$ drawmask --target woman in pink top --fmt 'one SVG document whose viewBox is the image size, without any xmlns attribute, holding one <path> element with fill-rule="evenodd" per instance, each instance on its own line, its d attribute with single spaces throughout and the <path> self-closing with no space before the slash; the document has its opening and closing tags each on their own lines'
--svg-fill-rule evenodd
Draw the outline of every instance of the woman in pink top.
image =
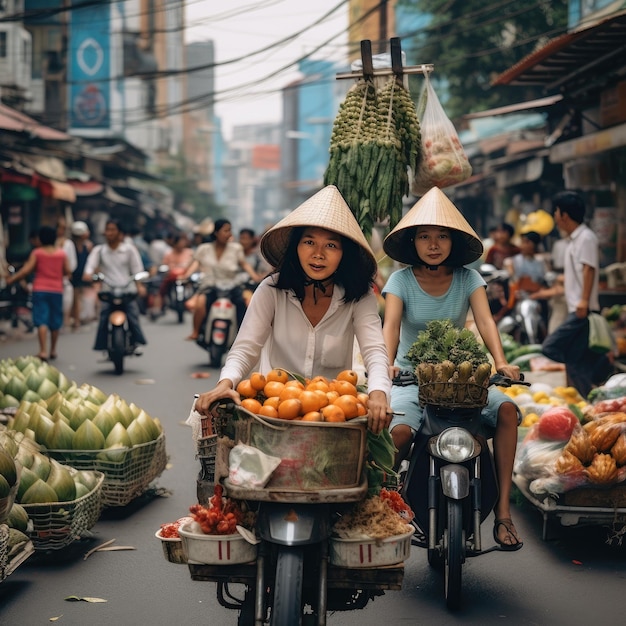
<svg viewBox="0 0 626 626">
<path fill-rule="evenodd" d="M 193 260 L 193 252 L 189 245 L 189 240 L 186 234 L 182 233 L 177 235 L 173 243 L 172 249 L 165 254 L 162 260 L 162 264 L 169 266 L 169 271 L 160 286 L 154 305 L 156 311 L 161 311 L 163 308 L 163 298 L 167 297 L 171 284 L 184 273 L 185 269 L 190 265 Z"/>
<path fill-rule="evenodd" d="M 43 360 L 56 358 L 56 346 L 60 329 L 63 324 L 63 278 L 72 274 L 66 253 L 55 245 L 56 239 L 56 231 L 53 227 L 44 226 L 39 229 L 39 236 L 41 247 L 34 249 L 26 262 L 19 271 L 7 279 L 8 284 L 13 283 L 34 272 L 32 304 L 33 323 L 38 332 L 39 352 L 37 356 Z M 50 329 L 50 353 L 46 352 L 48 329 Z"/>
</svg>

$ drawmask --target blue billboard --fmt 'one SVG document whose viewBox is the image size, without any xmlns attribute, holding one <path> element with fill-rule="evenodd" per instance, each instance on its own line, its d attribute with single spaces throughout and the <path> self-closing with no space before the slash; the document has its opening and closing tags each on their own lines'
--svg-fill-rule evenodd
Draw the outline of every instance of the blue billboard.
<svg viewBox="0 0 626 626">
<path fill-rule="evenodd" d="M 110 3 L 105 1 L 83 9 L 75 8 L 70 12 L 69 37 L 69 124 L 70 130 L 85 129 L 110 129 L 111 66 L 110 57 L 111 48 L 110 15 Z"/>
</svg>

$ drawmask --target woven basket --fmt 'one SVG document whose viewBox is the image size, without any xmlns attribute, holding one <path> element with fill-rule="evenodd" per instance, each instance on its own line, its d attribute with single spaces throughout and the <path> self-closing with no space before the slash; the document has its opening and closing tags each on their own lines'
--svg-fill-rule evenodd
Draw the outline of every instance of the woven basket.
<svg viewBox="0 0 626 626">
<path fill-rule="evenodd" d="M 419 400 L 421 407 L 428 404 L 456 408 L 476 408 L 485 406 L 487 404 L 488 392 L 488 387 L 474 383 L 444 382 L 436 382 L 434 383 L 421 383 L 419 386 Z"/>
<path fill-rule="evenodd" d="M 281 462 L 266 485 L 267 489 L 306 492 L 330 489 L 343 489 L 356 487 L 360 484 L 365 459 L 367 425 L 359 420 L 337 423 L 292 421 L 262 417 L 254 414 L 241 407 L 237 406 L 229 420 L 215 420 L 219 436 L 218 443 L 218 458 L 227 458 L 230 451 L 228 441 L 244 443 L 257 448 L 263 452 L 281 458 Z"/>
<path fill-rule="evenodd" d="M 35 550 L 56 550 L 64 548 L 82 536 L 94 526 L 99 519 L 102 509 L 102 490 L 105 478 L 103 472 L 95 472 L 97 479 L 96 486 L 88 493 L 72 501 L 65 502 L 34 504 L 22 504 L 34 527 L 26 533 L 33 543 Z M 71 474 L 77 471 L 73 468 L 69 468 Z"/>
<path fill-rule="evenodd" d="M 5 573 L 8 563 L 8 551 L 9 529 L 6 524 L 0 524 L 0 581 L 5 579 Z"/>
<path fill-rule="evenodd" d="M 47 450 L 48 455 L 64 464 L 83 470 L 95 470 L 104 473 L 104 482 L 102 488 L 102 502 L 104 507 L 124 506 L 145 492 L 151 482 L 159 476 L 165 468 L 167 461 L 165 445 L 165 436 L 162 432 L 156 440 L 128 448 L 117 449 L 112 453 L 100 450 Z"/>
<path fill-rule="evenodd" d="M 7 578 L 10 574 L 34 552 L 32 541 L 26 542 L 16 553 L 10 554 L 9 545 L 10 528 L 5 524 L 0 524 L 0 582 Z"/>
</svg>

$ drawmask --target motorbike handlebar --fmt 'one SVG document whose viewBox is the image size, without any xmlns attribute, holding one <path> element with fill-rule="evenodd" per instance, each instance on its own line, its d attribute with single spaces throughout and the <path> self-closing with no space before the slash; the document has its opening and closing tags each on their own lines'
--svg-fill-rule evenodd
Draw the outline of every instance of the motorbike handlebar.
<svg viewBox="0 0 626 626">
<path fill-rule="evenodd" d="M 518 380 L 513 379 L 498 373 L 496 373 L 489 378 L 489 386 L 495 385 L 509 387 L 515 384 L 530 386 L 531 383 L 524 381 L 524 374 L 520 374 L 520 379 Z M 407 370 L 401 370 L 392 380 L 392 384 L 396 386 L 406 386 L 416 384 L 418 383 L 415 373 Z"/>
</svg>

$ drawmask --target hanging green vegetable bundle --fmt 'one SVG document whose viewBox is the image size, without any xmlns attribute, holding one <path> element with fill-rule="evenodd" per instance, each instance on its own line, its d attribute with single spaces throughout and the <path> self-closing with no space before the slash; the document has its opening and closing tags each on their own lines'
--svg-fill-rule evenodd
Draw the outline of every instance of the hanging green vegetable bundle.
<svg viewBox="0 0 626 626">
<path fill-rule="evenodd" d="M 359 80 L 348 92 L 335 120 L 331 137 L 329 163 L 323 183 L 336 185 L 354 214 L 366 236 L 370 236 L 375 222 L 388 219 L 392 228 L 402 216 L 402 199 L 409 191 L 408 167 L 415 171 L 418 165 L 420 150 L 420 131 L 414 105 L 408 93 L 396 79 L 392 78 L 378 94 L 372 81 Z"/>
</svg>

